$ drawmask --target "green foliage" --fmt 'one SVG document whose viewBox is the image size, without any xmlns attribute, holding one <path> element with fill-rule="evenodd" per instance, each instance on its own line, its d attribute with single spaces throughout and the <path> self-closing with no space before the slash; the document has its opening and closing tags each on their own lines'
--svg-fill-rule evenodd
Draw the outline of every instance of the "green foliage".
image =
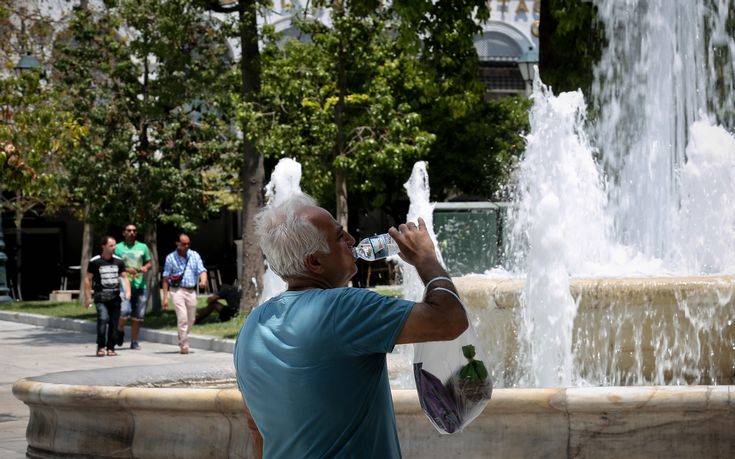
<svg viewBox="0 0 735 459">
<path fill-rule="evenodd" d="M 440 199 L 461 195 L 477 198 L 492 198 L 506 180 L 509 167 L 524 148 L 522 134 L 528 127 L 528 101 L 520 98 L 486 101 L 484 84 L 479 80 L 477 56 L 473 41 L 488 13 L 485 2 L 477 0 L 443 1 L 396 1 L 391 8 L 380 7 L 378 2 L 348 2 L 342 14 L 340 9 L 332 10 L 333 27 L 328 28 L 315 21 L 303 20 L 295 22 L 306 41 L 290 40 L 277 46 L 281 37 L 271 35 L 263 52 L 263 98 L 260 103 L 242 104 L 241 114 L 254 129 L 248 134 L 267 158 L 293 157 L 303 164 L 303 188 L 329 207 L 334 205 L 334 170 L 339 167 L 347 171 L 350 202 L 361 209 L 384 207 L 392 213 L 396 203 L 406 199 L 402 186 L 416 160 L 429 159 L 433 198 Z M 345 121 L 345 155 L 334 154 L 338 132 L 336 113 L 339 96 L 339 64 L 346 68 Z M 333 6 L 331 2 L 321 2 L 318 6 Z"/>
<path fill-rule="evenodd" d="M 261 152 L 268 158 L 293 157 L 302 163 L 304 190 L 316 196 L 319 201 L 328 205 L 334 202 L 334 169 L 346 170 L 350 199 L 359 206 L 379 207 L 386 199 L 387 194 L 400 186 L 407 176 L 414 161 L 423 158 L 434 137 L 421 128 L 420 116 L 410 108 L 408 89 L 423 84 L 421 71 L 416 57 L 389 33 L 391 25 L 385 10 L 359 2 L 351 2 L 355 9 L 342 13 L 332 8 L 333 27 L 328 28 L 315 21 L 301 21 L 296 25 L 312 41 L 305 43 L 292 39 L 279 49 L 276 36 L 271 37 L 263 53 L 263 79 L 262 100 L 261 104 L 244 104 L 240 114 L 249 120 L 249 125 L 259 127 L 250 134 Z M 343 154 L 338 154 L 335 147 L 339 129 L 336 112 L 339 101 L 340 67 L 344 68 L 344 119 L 342 129 L 344 140 Z"/>
<path fill-rule="evenodd" d="M 4 208 L 15 213 L 16 227 L 27 212 L 36 209 L 54 210 L 64 204 L 66 193 L 60 180 L 61 160 L 64 155 L 75 148 L 85 133 L 84 128 L 78 125 L 70 114 L 61 109 L 57 96 L 42 80 L 39 72 L 31 71 L 18 76 L 13 75 L 0 80 L 0 110 L 2 114 L 0 121 L 0 202 Z"/>
<path fill-rule="evenodd" d="M 521 134 L 528 128 L 527 101 L 515 98 L 497 101 L 486 101 L 484 84 L 479 80 L 479 63 L 473 40 L 482 29 L 480 24 L 490 16 L 486 2 L 478 0 L 412 0 L 396 2 L 396 12 L 401 18 L 400 38 L 413 42 L 420 51 L 427 76 L 425 84 L 412 100 L 414 108 L 421 116 L 423 128 L 437 136 L 427 156 L 430 168 L 432 198 L 440 200 L 461 196 L 465 199 L 492 198 L 506 181 L 510 163 L 523 151 L 524 143 Z"/>
<path fill-rule="evenodd" d="M 124 193 L 124 177 L 128 157 L 133 148 L 134 130 L 129 119 L 129 100 L 136 96 L 130 87 L 137 84 L 137 76 L 124 42 L 117 32 L 121 24 L 120 19 L 106 10 L 98 14 L 82 9 L 76 9 L 67 29 L 61 33 L 56 42 L 52 80 L 62 93 L 64 106 L 87 131 L 78 148 L 65 155 L 63 181 L 69 195 L 68 208 L 76 213 L 79 218 L 99 228 L 105 228 L 111 223 L 117 223 L 128 219 L 126 203 L 119 197 Z"/>
<path fill-rule="evenodd" d="M 583 2 L 579 0 L 555 0 L 544 3 L 544 7 L 549 9 L 548 14 L 543 17 L 550 19 L 542 23 L 541 27 L 546 29 L 549 33 L 542 33 L 541 48 L 542 55 L 541 75 L 545 84 L 552 86 L 556 93 L 581 89 L 588 95 L 593 81 L 593 67 L 600 57 L 605 44 L 604 29 L 598 21 L 597 10 L 592 2 Z"/>
<path fill-rule="evenodd" d="M 170 223 L 181 229 L 192 230 L 196 220 L 206 217 L 224 206 L 237 207 L 236 190 L 236 137 L 230 122 L 234 111 L 230 96 L 232 64 L 221 27 L 206 15 L 204 9 L 187 0 L 122 0 L 100 13 L 77 10 L 68 30 L 69 40 L 60 50 L 54 73 L 67 92 L 69 105 L 90 129 L 89 139 L 69 162 L 69 187 L 73 189 L 79 209 L 89 207 L 91 220 L 101 225 L 132 220 L 144 225 L 159 222 Z"/>
</svg>

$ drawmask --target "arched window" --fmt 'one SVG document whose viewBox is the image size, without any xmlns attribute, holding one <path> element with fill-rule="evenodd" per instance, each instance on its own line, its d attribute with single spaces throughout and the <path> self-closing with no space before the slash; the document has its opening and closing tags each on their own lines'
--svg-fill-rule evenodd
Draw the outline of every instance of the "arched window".
<svg viewBox="0 0 735 459">
<path fill-rule="evenodd" d="M 525 51 L 517 41 L 513 38 L 500 31 L 489 31 L 484 33 L 475 39 L 474 43 L 477 50 L 478 56 L 481 62 L 488 62 L 509 60 L 514 61 L 518 59 Z"/>
<path fill-rule="evenodd" d="M 521 32 L 511 25 L 497 21 L 490 21 L 485 27 L 483 33 L 475 38 L 474 43 L 480 63 L 480 76 L 487 88 L 489 97 L 499 97 L 504 95 L 521 94 L 526 90 L 526 84 L 521 74 L 517 63 L 520 57 L 527 51 L 533 48 L 533 43 Z"/>
</svg>

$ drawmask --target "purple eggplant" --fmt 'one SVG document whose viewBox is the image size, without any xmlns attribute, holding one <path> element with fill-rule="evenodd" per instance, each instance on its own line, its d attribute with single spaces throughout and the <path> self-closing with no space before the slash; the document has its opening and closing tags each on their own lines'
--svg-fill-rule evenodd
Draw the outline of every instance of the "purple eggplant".
<svg viewBox="0 0 735 459">
<path fill-rule="evenodd" d="M 451 389 L 446 387 L 437 377 L 422 368 L 423 363 L 419 362 L 414 364 L 414 374 L 420 403 L 424 411 L 434 423 L 437 426 L 448 433 L 452 433 L 458 430 L 461 426 L 461 419 Z"/>
</svg>

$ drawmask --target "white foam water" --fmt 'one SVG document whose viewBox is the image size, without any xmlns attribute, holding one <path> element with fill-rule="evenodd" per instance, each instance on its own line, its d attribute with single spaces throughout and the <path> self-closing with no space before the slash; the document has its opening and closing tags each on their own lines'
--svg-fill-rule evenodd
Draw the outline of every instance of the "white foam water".
<svg viewBox="0 0 735 459">
<path fill-rule="evenodd" d="M 444 265 L 433 228 L 433 212 L 434 206 L 430 201 L 430 192 L 427 165 L 423 160 L 414 164 L 411 175 L 404 187 L 409 197 L 410 203 L 406 221 L 417 223 L 420 216 L 424 221 L 428 231 L 435 246 L 438 259 Z M 412 369 L 412 360 L 414 352 L 413 345 L 397 345 L 392 354 L 391 359 L 396 367 L 400 369 L 394 377 L 392 381 L 395 387 L 408 388 L 415 387 Z M 415 268 L 397 257 L 392 257 L 390 261 L 398 262 L 402 273 L 402 298 L 417 302 L 423 300 L 424 286 Z"/>
<path fill-rule="evenodd" d="M 735 42 L 725 27 L 734 0 L 595 0 L 609 43 L 595 71 L 593 98 L 598 117 L 591 124 L 585 119 L 586 107 L 580 91 L 556 95 L 536 81 L 527 147 L 516 175 L 514 206 L 506 233 L 510 235 L 509 272 L 526 277 L 519 320 L 519 370 L 504 379 L 511 385 L 638 384 L 692 383 L 705 380 L 697 365 L 723 336 L 722 319 L 728 316 L 728 300 L 705 303 L 678 296 L 672 317 L 665 315 L 647 299 L 645 304 L 629 304 L 624 294 L 602 309 L 586 311 L 584 320 L 574 321 L 578 306 L 569 289 L 571 277 L 622 277 L 660 275 L 733 274 L 735 268 L 735 141 L 724 125 L 732 127 L 735 110 Z M 655 369 L 643 369 L 643 354 L 652 353 Z M 631 370 L 619 371 L 621 359 L 633 359 Z M 724 286 L 724 296 L 730 298 L 732 286 Z M 707 378 L 722 372 L 711 366 Z M 705 292 L 701 298 L 714 298 Z"/>
<path fill-rule="evenodd" d="M 302 194 L 300 183 L 302 172 L 301 165 L 293 159 L 289 158 L 282 158 L 277 164 L 272 173 L 271 178 L 265 188 L 266 205 L 278 205 L 290 197 L 295 195 Z M 286 282 L 268 268 L 266 261 L 266 269 L 263 276 L 263 289 L 260 296 L 258 304 L 262 303 L 286 290 L 287 286 Z"/>
</svg>

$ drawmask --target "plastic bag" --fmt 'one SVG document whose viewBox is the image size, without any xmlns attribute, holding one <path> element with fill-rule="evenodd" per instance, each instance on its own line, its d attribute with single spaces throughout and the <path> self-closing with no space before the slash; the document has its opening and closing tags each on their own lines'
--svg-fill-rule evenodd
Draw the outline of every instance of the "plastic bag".
<svg viewBox="0 0 735 459">
<path fill-rule="evenodd" d="M 451 434 L 461 431 L 481 413 L 491 398 L 492 390 L 492 382 L 485 366 L 486 358 L 479 344 L 474 328 L 470 322 L 468 329 L 453 341 L 419 343 L 414 345 L 414 376 L 421 407 L 435 428 L 442 434 Z"/>
</svg>

